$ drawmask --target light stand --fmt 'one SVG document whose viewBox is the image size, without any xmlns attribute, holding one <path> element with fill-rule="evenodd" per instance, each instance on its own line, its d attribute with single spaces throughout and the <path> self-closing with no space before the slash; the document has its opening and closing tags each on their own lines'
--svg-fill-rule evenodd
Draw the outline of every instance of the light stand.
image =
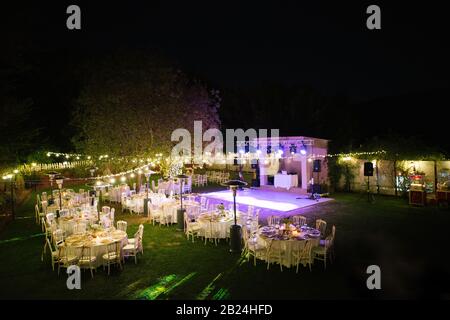
<svg viewBox="0 0 450 320">
<path fill-rule="evenodd" d="M 15 208 L 14 197 L 14 193 L 16 177 L 14 174 L 14 181 L 11 177 L 11 202 L 12 208 L 11 206 L 12 214 L 12 220 L 15 220 Z"/>
<path fill-rule="evenodd" d="M 53 202 L 54 201 L 53 196 L 53 182 L 55 178 L 55 177 L 59 175 L 59 173 L 55 171 L 52 171 L 47 173 L 48 177 L 49 175 L 50 187 L 50 191 L 49 200 L 50 198 Z M 52 204 L 50 201 L 48 203 L 49 205 Z"/>
<path fill-rule="evenodd" d="M 376 202 L 375 201 L 373 194 L 370 191 L 370 176 L 367 176 L 367 201 L 370 203 Z"/>
<path fill-rule="evenodd" d="M 144 174 L 146 178 L 146 197 L 144 200 L 144 216 L 149 216 L 149 211 L 148 207 L 149 195 L 150 181 L 150 177 L 153 172 L 152 171 L 147 169 Z"/>
<path fill-rule="evenodd" d="M 177 210 L 177 231 L 183 231 L 184 233 L 184 214 L 186 210 L 183 207 L 183 183 L 186 179 L 190 178 L 186 175 L 180 174 L 181 175 L 177 175 L 177 177 L 180 181 L 180 209 Z"/>
<path fill-rule="evenodd" d="M 63 210 L 62 209 L 62 189 L 64 178 L 63 176 L 57 176 L 56 179 L 55 179 L 58 186 L 59 192 L 59 211 Z"/>
<path fill-rule="evenodd" d="M 15 214 L 14 195 L 15 178 L 15 174 L 14 177 L 14 181 L 13 178 L 13 174 L 9 174 L 3 177 L 4 180 L 10 180 L 11 194 L 11 208 L 12 220 L 15 220 Z M 6 183 L 5 185 L 5 190 L 6 188 Z"/>
<path fill-rule="evenodd" d="M 247 185 L 247 183 L 243 181 L 239 180 L 230 180 L 222 184 L 224 186 L 228 186 L 232 192 L 233 196 L 234 225 L 230 226 L 230 253 L 240 253 L 242 250 L 242 230 L 241 226 L 237 224 L 236 201 L 237 189 Z"/>
</svg>

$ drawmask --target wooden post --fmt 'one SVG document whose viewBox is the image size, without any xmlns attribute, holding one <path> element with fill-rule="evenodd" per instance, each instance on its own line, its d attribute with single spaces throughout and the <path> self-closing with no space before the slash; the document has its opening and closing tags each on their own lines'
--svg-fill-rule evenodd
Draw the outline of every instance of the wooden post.
<svg viewBox="0 0 450 320">
<path fill-rule="evenodd" d="M 398 196 L 397 183 L 397 177 L 396 168 L 397 160 L 395 159 L 393 163 L 394 167 L 393 169 L 394 177 L 393 176 L 394 180 L 394 184 L 395 196 Z"/>
<path fill-rule="evenodd" d="M 379 161 L 377 158 L 376 163 L 376 176 L 377 190 L 377 194 L 381 193 L 380 192 L 379 179 L 379 171 L 378 167 L 379 165 Z"/>
<path fill-rule="evenodd" d="M 434 160 L 434 191 L 436 194 L 437 190 L 438 177 L 437 168 L 437 162 L 438 161 Z"/>
</svg>

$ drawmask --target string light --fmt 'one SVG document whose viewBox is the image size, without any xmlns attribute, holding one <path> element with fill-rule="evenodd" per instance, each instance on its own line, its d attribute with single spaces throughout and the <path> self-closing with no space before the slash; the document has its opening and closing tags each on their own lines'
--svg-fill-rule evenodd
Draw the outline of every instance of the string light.
<svg viewBox="0 0 450 320">
<path fill-rule="evenodd" d="M 331 154 L 327 154 L 326 157 L 349 157 L 368 156 L 384 154 L 388 153 L 384 150 L 378 150 L 380 151 L 365 152 L 361 152 L 343 153 Z"/>
</svg>

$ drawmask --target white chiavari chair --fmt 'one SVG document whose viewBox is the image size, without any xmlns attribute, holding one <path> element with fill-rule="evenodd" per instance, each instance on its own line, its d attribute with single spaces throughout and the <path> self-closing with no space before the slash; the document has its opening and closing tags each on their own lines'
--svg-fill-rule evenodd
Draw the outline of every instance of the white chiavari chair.
<svg viewBox="0 0 450 320">
<path fill-rule="evenodd" d="M 184 214 L 184 219 L 185 233 L 189 241 L 189 237 L 192 237 L 192 242 L 194 242 L 194 238 L 198 235 L 201 229 L 198 223 L 194 221 L 193 222 L 189 216 L 188 215 L 186 211 Z"/>
<path fill-rule="evenodd" d="M 42 217 L 43 218 L 46 216 L 44 212 L 40 212 L 39 208 L 36 204 L 35 206 L 35 213 L 36 223 L 38 224 L 42 221 Z"/>
<path fill-rule="evenodd" d="M 157 221 L 159 223 L 163 214 L 161 206 L 151 203 L 149 203 L 149 208 L 151 209 L 147 212 L 149 212 L 149 217 L 150 221 L 154 226 Z"/>
<path fill-rule="evenodd" d="M 254 208 L 255 210 L 254 206 L 249 205 L 247 209 L 247 214 L 250 218 L 251 217 L 253 216 Z"/>
<path fill-rule="evenodd" d="M 269 226 L 275 225 L 279 225 L 281 221 L 281 217 L 280 216 L 272 215 L 268 217 L 267 220 Z"/>
<path fill-rule="evenodd" d="M 126 245 L 122 248 L 122 261 L 125 262 L 125 257 L 134 257 L 135 261 L 135 264 L 137 264 L 137 257 L 139 241 L 139 233 L 135 234 L 133 243 L 130 243 Z"/>
<path fill-rule="evenodd" d="M 321 237 L 325 237 L 327 222 L 321 219 L 317 219 L 315 224 L 315 228 L 321 232 Z"/>
<path fill-rule="evenodd" d="M 126 232 L 127 230 L 127 222 L 122 220 L 118 220 L 120 221 L 117 221 L 116 226 L 117 230 L 120 230 Z"/>
<path fill-rule="evenodd" d="M 328 252 L 329 248 L 332 246 L 332 242 L 333 240 L 331 235 L 328 235 L 324 241 L 324 245 L 322 246 L 317 246 L 313 248 L 312 249 L 312 256 L 313 260 L 319 260 L 324 262 L 324 269 L 326 269 L 326 265 Z"/>
<path fill-rule="evenodd" d="M 73 234 L 85 234 L 87 228 L 86 223 L 81 222 L 77 222 L 79 223 L 74 224 L 73 229 Z"/>
<path fill-rule="evenodd" d="M 63 268 L 67 268 L 72 265 L 76 265 L 78 260 L 78 254 L 77 254 L 79 250 L 74 248 L 71 248 L 71 250 L 68 250 L 66 246 L 61 246 L 58 248 L 59 252 L 58 257 L 59 255 L 58 266 L 58 276 L 60 273 L 60 269 Z"/>
<path fill-rule="evenodd" d="M 138 228 L 138 230 L 134 235 L 132 239 L 128 239 L 127 244 L 135 244 L 136 238 L 137 235 L 138 237 L 138 252 L 141 252 L 143 255 L 143 247 L 142 243 L 144 228 L 143 224 L 140 224 Z"/>
<path fill-rule="evenodd" d="M 93 253 L 92 251 L 92 247 L 88 246 L 83 246 L 81 250 L 81 254 L 78 260 L 78 266 L 82 269 L 89 269 L 91 274 L 91 277 L 94 278 L 94 276 L 93 271 L 96 270 L 96 257 Z"/>
<path fill-rule="evenodd" d="M 335 225 L 333 225 L 331 234 L 325 239 L 320 241 L 319 245 L 323 247 L 325 247 L 327 244 L 328 246 L 327 252 L 329 253 L 330 261 L 331 262 L 333 262 L 333 260 L 335 257 L 335 252 L 334 243 L 335 239 L 336 229 Z M 328 240 L 328 244 L 327 242 Z"/>
<path fill-rule="evenodd" d="M 302 226 L 307 224 L 307 220 L 306 217 L 299 215 L 297 215 L 292 217 L 293 223 L 296 225 L 298 225 Z"/>
<path fill-rule="evenodd" d="M 64 231 L 60 229 L 56 229 L 56 230 L 52 232 L 52 237 L 53 243 L 55 248 L 57 248 L 62 245 L 64 244 Z"/>
<path fill-rule="evenodd" d="M 267 248 L 266 244 L 260 244 L 256 235 L 254 234 L 249 230 L 245 227 L 242 228 L 243 232 L 244 248 L 242 255 L 247 257 L 247 261 L 251 260 L 250 259 L 250 256 L 253 256 L 253 263 L 255 267 L 256 265 L 256 259 L 259 258 L 266 258 Z"/>
<path fill-rule="evenodd" d="M 46 214 L 46 221 L 48 225 L 50 225 L 55 221 L 56 217 L 54 213 L 50 213 Z"/>
<path fill-rule="evenodd" d="M 284 241 L 278 240 L 271 240 L 269 245 L 268 248 L 266 259 L 267 259 L 267 270 L 269 270 L 270 264 L 274 263 L 278 263 L 280 266 L 280 270 L 283 271 L 283 262 L 286 252 L 285 248 L 284 247 Z"/>
<path fill-rule="evenodd" d="M 54 271 L 56 263 L 57 265 L 59 261 L 59 248 L 55 248 L 50 241 L 50 240 L 47 236 L 46 238 L 46 244 L 45 244 L 43 252 L 41 256 L 41 260 L 43 261 L 43 259 L 45 252 L 46 252 L 45 247 L 48 247 L 50 251 L 50 255 L 51 261 L 52 270 Z"/>
<path fill-rule="evenodd" d="M 220 231 L 218 227 L 218 223 L 216 223 L 211 221 L 206 224 L 205 223 L 205 227 L 203 231 L 205 240 L 205 246 L 207 242 L 208 241 L 212 242 L 216 245 L 216 247 L 219 239 L 219 233 Z"/>
<path fill-rule="evenodd" d="M 311 270 L 311 266 L 313 262 L 312 249 L 313 242 L 309 240 L 305 240 L 304 242 L 296 242 L 297 246 L 296 250 L 292 253 L 292 256 L 295 262 L 296 266 L 296 273 L 298 273 L 299 266 L 300 264 L 307 265 L 309 266 L 310 272 Z"/>
<path fill-rule="evenodd" d="M 110 266 L 113 265 L 118 265 L 122 270 L 121 253 L 121 243 L 119 242 L 112 242 L 106 246 L 107 252 L 102 256 L 104 264 L 103 263 L 103 268 L 107 267 L 108 271 L 108 275 L 110 275 Z"/>
</svg>

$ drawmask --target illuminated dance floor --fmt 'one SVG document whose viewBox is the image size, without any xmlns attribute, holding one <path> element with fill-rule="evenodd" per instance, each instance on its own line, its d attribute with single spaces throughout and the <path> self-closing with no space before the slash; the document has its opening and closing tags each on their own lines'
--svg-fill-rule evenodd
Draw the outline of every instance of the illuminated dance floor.
<svg viewBox="0 0 450 320">
<path fill-rule="evenodd" d="M 251 205 L 265 210 L 263 211 L 276 211 L 282 213 L 293 213 L 292 211 L 332 200 L 331 198 L 322 198 L 318 201 L 309 199 L 307 195 L 301 195 L 289 192 L 282 192 L 265 190 L 252 189 L 238 190 L 236 201 L 240 206 L 240 208 L 245 210 L 246 209 L 241 207 Z M 229 203 L 233 201 L 232 193 L 228 190 L 214 192 L 203 194 L 204 197 L 216 200 L 215 202 L 227 202 Z"/>
</svg>

